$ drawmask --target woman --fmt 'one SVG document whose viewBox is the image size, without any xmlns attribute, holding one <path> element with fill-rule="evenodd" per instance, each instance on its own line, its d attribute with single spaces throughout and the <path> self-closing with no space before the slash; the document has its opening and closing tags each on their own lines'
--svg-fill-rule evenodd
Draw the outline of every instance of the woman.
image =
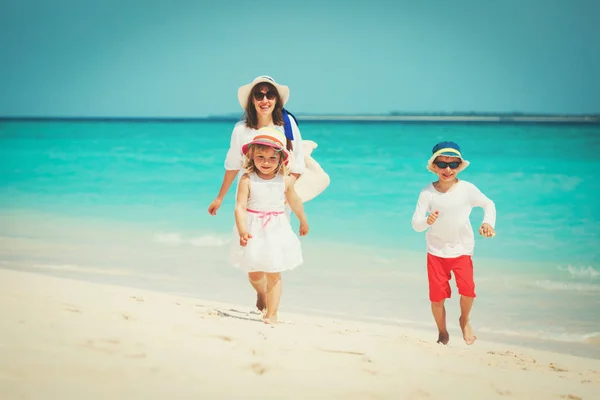
<svg viewBox="0 0 600 400">
<path fill-rule="evenodd" d="M 217 197 L 210 205 L 208 209 L 209 214 L 215 215 L 236 177 L 241 175 L 240 171 L 242 167 L 243 158 L 241 150 L 242 146 L 252 141 L 261 127 L 275 127 L 283 132 L 284 128 L 283 108 L 289 98 L 290 91 L 288 87 L 277 83 L 269 76 L 259 76 L 249 84 L 241 86 L 238 90 L 238 100 L 245 112 L 245 119 L 236 124 L 231 135 L 230 146 L 225 161 L 225 172 L 220 190 Z M 304 154 L 300 132 L 293 118 L 289 118 L 293 135 L 293 141 L 288 141 L 287 148 L 293 152 L 289 165 L 291 175 L 295 181 L 305 171 L 305 165 Z M 267 284 L 265 276 L 259 277 L 249 275 L 249 279 L 252 285 L 257 292 L 257 299 L 256 306 L 261 311 L 265 310 L 266 304 Z M 285 212 L 289 215 L 289 209 Z"/>
<path fill-rule="evenodd" d="M 270 76 L 261 76 L 256 78 L 249 84 L 242 86 L 238 89 L 238 100 L 245 112 L 245 119 L 237 123 L 233 129 L 229 149 L 225 161 L 225 172 L 221 188 L 217 197 L 209 206 L 208 211 L 211 215 L 215 215 L 233 182 L 241 169 L 242 161 L 241 147 L 254 138 L 258 129 L 267 126 L 276 126 L 282 130 L 284 123 L 282 112 L 284 106 L 288 100 L 290 91 L 288 87 L 277 83 Z M 290 165 L 290 173 L 297 179 L 305 170 L 304 152 L 302 146 L 302 140 L 299 129 L 293 118 L 289 118 L 292 127 L 293 137 L 291 148 L 293 155 Z M 287 147 L 290 149 L 290 142 Z"/>
</svg>

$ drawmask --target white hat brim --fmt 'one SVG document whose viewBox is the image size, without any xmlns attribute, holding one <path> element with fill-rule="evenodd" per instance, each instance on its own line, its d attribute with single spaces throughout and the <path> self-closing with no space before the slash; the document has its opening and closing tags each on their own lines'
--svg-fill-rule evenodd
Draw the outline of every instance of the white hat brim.
<svg viewBox="0 0 600 400">
<path fill-rule="evenodd" d="M 238 99 L 239 103 L 244 110 L 246 109 L 249 95 L 253 88 L 258 84 L 263 83 L 267 83 L 273 85 L 277 89 L 280 98 L 282 102 L 282 106 L 285 106 L 289 98 L 290 91 L 288 86 L 282 85 L 277 83 L 269 77 L 261 76 L 256 78 L 250 83 L 246 85 L 239 87 L 238 92 Z"/>
</svg>

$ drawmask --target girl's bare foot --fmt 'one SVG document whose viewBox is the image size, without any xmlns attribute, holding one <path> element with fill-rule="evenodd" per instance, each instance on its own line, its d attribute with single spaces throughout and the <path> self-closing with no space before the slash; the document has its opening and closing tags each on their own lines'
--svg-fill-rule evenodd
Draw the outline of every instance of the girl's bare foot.
<svg viewBox="0 0 600 400">
<path fill-rule="evenodd" d="M 263 312 L 266 308 L 266 304 L 265 295 L 261 295 L 260 293 L 257 293 L 257 297 L 256 306 L 257 307 L 259 311 Z"/>
<path fill-rule="evenodd" d="M 272 316 L 266 315 L 264 319 L 264 323 L 274 325 L 278 323 L 277 316 L 278 315 L 270 315 Z"/>
<path fill-rule="evenodd" d="M 468 320 L 469 319 L 463 319 L 462 316 L 459 320 L 460 325 L 463 335 L 464 340 L 467 345 L 471 345 L 476 341 L 477 337 L 476 337 Z"/>
<path fill-rule="evenodd" d="M 449 341 L 449 334 L 446 330 L 445 332 L 439 332 L 439 334 L 437 342 L 438 343 L 445 345 L 447 345 Z"/>
</svg>

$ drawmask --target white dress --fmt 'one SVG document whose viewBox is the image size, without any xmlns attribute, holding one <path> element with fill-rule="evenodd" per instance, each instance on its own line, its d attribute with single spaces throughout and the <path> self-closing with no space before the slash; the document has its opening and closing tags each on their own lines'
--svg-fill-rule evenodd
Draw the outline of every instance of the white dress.
<svg viewBox="0 0 600 400">
<path fill-rule="evenodd" d="M 285 214 L 285 181 L 283 175 L 277 174 L 272 180 L 265 180 L 258 177 L 255 173 L 250 173 L 249 196 L 247 207 L 247 223 L 248 231 L 252 236 L 245 247 L 240 246 L 237 227 L 234 227 L 230 261 L 232 265 L 247 272 L 279 272 L 287 270 L 292 270 L 303 263 L 303 259 L 300 240 L 292 229 L 289 218 Z"/>
</svg>

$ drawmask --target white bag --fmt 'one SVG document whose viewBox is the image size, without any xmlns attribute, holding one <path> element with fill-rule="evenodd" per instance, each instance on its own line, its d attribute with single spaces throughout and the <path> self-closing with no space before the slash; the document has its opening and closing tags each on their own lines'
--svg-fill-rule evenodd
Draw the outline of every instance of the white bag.
<svg viewBox="0 0 600 400">
<path fill-rule="evenodd" d="M 319 146 L 313 141 L 303 139 L 302 142 L 306 167 L 305 171 L 296 182 L 294 187 L 297 193 L 303 202 L 308 202 L 324 191 L 330 185 L 330 178 L 317 161 L 312 158 L 311 154 L 314 149 Z"/>
</svg>

